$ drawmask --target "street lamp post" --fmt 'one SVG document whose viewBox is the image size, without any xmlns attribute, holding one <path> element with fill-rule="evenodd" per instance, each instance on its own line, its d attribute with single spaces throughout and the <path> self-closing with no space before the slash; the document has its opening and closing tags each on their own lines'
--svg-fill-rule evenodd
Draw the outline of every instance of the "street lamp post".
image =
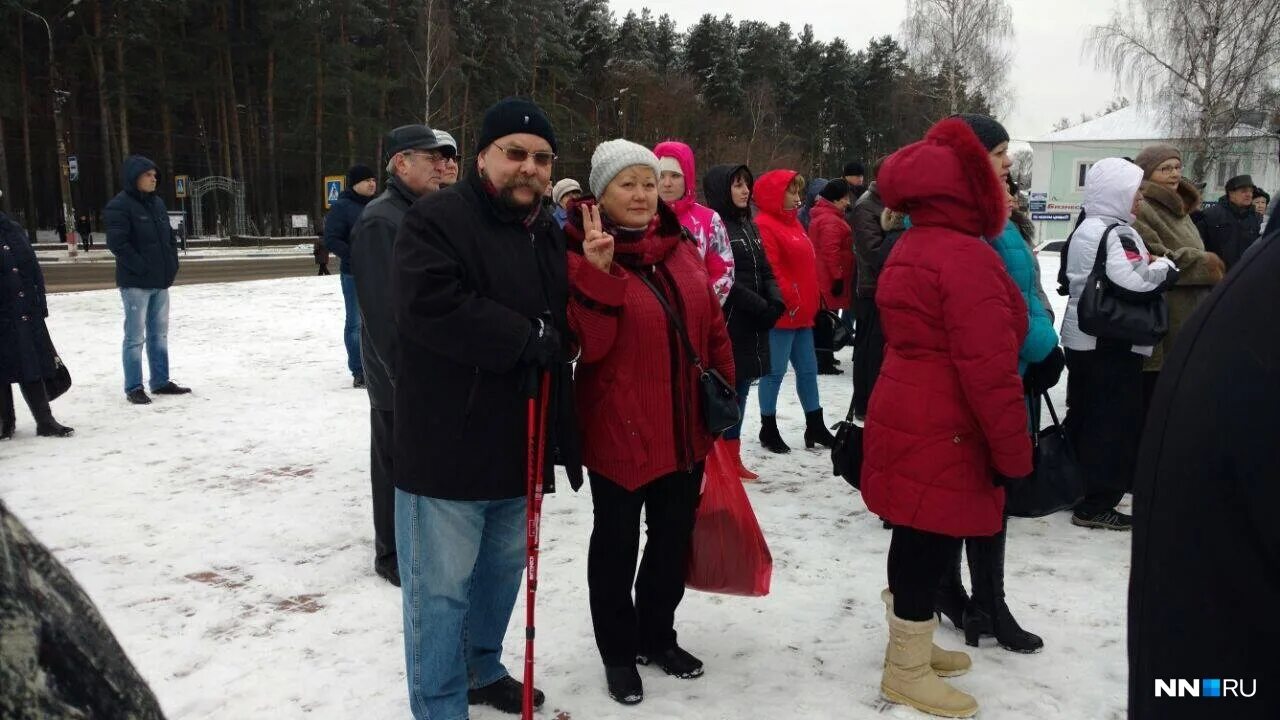
<svg viewBox="0 0 1280 720">
<path fill-rule="evenodd" d="M 66 232 L 68 255 L 74 257 L 77 253 L 75 239 L 75 217 L 70 183 L 68 151 L 62 112 L 62 108 L 70 96 L 69 92 L 59 89 L 60 77 L 57 69 L 55 49 L 51 25 L 43 16 L 27 8 L 21 8 L 27 13 L 40 20 L 45 25 L 48 42 L 48 53 L 50 88 L 60 179 L 60 200 L 61 216 Z M 69 9 L 80 1 L 72 0 L 67 10 L 55 17 L 70 17 L 75 11 Z"/>
</svg>

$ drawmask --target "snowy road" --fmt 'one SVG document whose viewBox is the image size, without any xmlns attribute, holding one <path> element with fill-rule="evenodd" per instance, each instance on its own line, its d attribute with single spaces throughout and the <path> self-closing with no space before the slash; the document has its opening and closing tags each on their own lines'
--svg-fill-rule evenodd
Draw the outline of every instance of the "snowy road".
<svg viewBox="0 0 1280 720">
<path fill-rule="evenodd" d="M 59 419 L 78 431 L 66 442 L 39 438 L 20 400 L 18 438 L 0 445 L 0 495 L 73 572 L 98 605 L 172 719 L 407 718 L 398 592 L 372 574 L 366 395 L 350 388 L 341 346 L 342 300 L 336 277 L 307 277 L 172 289 L 171 353 L 174 378 L 196 392 L 140 408 L 124 402 L 119 364 L 121 314 L 115 290 L 50 296 L 52 334 L 77 383 L 54 407 Z M 830 477 L 826 455 L 798 450 L 787 456 L 767 456 L 753 440 L 759 421 L 753 398 L 744 435 L 749 465 L 763 475 L 749 490 L 776 561 L 771 596 L 750 600 L 689 592 L 677 618 L 682 644 L 707 661 L 707 675 L 698 681 L 672 680 L 645 669 L 646 702 L 630 710 L 608 700 L 592 636 L 586 597 L 586 547 L 591 525 L 590 497 L 564 489 L 547 500 L 538 641 L 539 683 L 549 696 L 541 718 L 568 711 L 574 719 L 923 718 L 880 701 L 877 690 L 887 631 L 879 598 L 889 535 L 842 480 Z M 1024 657 L 988 645 L 973 653 L 974 670 L 954 683 L 979 698 L 983 719 L 1120 719 L 1126 702 L 1125 617 L 1129 535 L 1073 528 L 1064 516 L 1011 522 L 1007 586 L 1011 608 L 1027 628 L 1045 637 L 1045 652 Z M 799 446 L 804 419 L 788 379 L 778 411 L 785 438 Z M 820 378 L 829 422 L 847 407 L 851 385 L 848 375 Z M 507 664 L 519 675 L 523 609 L 516 607 Z M 962 647 L 962 634 L 948 627 L 936 636 L 945 647 Z M 511 717 L 478 709 L 474 720 Z M 1045 259 L 1047 279 L 1058 267 L 1054 255 Z"/>
</svg>

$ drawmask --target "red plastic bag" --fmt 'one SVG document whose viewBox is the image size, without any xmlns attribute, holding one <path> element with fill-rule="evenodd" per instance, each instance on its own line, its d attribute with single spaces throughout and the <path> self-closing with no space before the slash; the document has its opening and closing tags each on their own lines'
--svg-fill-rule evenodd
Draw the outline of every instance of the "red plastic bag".
<svg viewBox="0 0 1280 720">
<path fill-rule="evenodd" d="M 703 492 L 696 516 L 686 574 L 686 587 L 701 591 L 744 596 L 763 596 L 768 594 L 772 575 L 772 558 L 746 492 L 733 464 L 724 462 L 714 450 L 707 458 Z"/>
</svg>

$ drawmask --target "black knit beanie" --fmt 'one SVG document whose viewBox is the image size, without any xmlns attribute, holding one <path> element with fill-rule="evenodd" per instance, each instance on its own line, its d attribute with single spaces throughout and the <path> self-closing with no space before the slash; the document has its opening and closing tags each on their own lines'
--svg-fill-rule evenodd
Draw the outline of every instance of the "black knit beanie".
<svg viewBox="0 0 1280 720">
<path fill-rule="evenodd" d="M 372 179 L 377 177 L 374 171 L 368 166 L 361 164 L 355 164 L 346 173 L 347 188 L 351 188 L 355 185 L 367 179 Z"/>
<path fill-rule="evenodd" d="M 850 194 L 850 185 L 841 177 L 829 181 L 819 192 L 819 196 L 826 199 L 831 202 L 836 202 Z"/>
<path fill-rule="evenodd" d="M 475 151 L 479 154 L 495 141 L 508 135 L 524 133 L 541 137 L 548 142 L 553 152 L 558 152 L 555 134 L 550 121 L 540 107 L 528 99 L 511 97 L 500 101 L 487 110 L 484 116 Z"/>
<path fill-rule="evenodd" d="M 990 151 L 999 145 L 1010 140 L 1010 136 L 1004 127 L 997 121 L 989 116 L 975 113 L 962 113 L 952 116 L 963 120 L 973 130 L 986 150 Z"/>
</svg>

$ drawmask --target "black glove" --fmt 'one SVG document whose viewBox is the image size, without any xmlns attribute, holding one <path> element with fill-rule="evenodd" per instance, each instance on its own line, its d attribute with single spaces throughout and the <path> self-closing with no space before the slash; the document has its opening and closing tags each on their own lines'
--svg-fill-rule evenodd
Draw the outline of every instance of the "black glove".
<svg viewBox="0 0 1280 720">
<path fill-rule="evenodd" d="M 531 323 L 529 338 L 520 357 L 520 363 L 527 366 L 540 367 L 549 367 L 556 362 L 561 350 L 561 340 L 558 332 L 555 327 L 540 320 L 534 319 Z"/>
<path fill-rule="evenodd" d="M 843 295 L 844 285 L 843 279 L 838 279 L 833 282 L 831 287 L 831 291 L 832 295 L 838 297 Z"/>
<path fill-rule="evenodd" d="M 1046 392 L 1058 384 L 1065 366 L 1065 355 L 1062 347 L 1055 347 L 1051 353 L 1043 360 L 1028 366 L 1024 379 L 1024 388 L 1028 394 L 1037 395 Z"/>
<path fill-rule="evenodd" d="M 769 301 L 768 306 L 769 315 L 771 319 L 771 324 L 777 322 L 786 312 L 786 304 L 780 300 L 775 299 Z"/>
</svg>

